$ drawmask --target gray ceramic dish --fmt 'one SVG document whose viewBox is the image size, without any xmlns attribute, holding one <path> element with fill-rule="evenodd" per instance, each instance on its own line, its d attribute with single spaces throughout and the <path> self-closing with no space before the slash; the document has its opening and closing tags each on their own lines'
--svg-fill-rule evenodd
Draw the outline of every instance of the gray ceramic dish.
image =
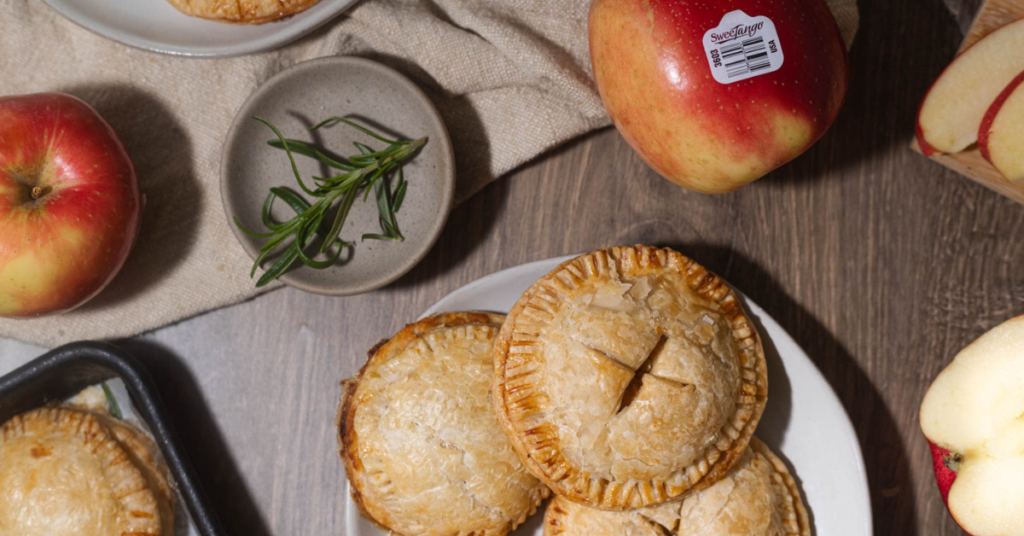
<svg viewBox="0 0 1024 536">
<path fill-rule="evenodd" d="M 404 242 L 360 241 L 362 234 L 380 232 L 377 207 L 372 194 L 367 202 L 356 200 L 340 238 L 357 244 L 346 251 L 334 266 L 320 271 L 300 264 L 279 278 L 284 284 L 310 292 L 328 295 L 353 295 L 383 287 L 407 273 L 425 256 L 440 235 L 452 206 L 455 186 L 455 166 L 451 144 L 443 120 L 425 94 L 416 85 L 392 69 L 362 58 L 332 57 L 300 63 L 274 76 L 256 91 L 240 108 L 225 142 L 221 166 L 221 194 L 230 227 L 249 255 L 255 259 L 263 241 L 243 234 L 232 221 L 235 216 L 251 232 L 267 232 L 261 221 L 261 208 L 271 186 L 286 186 L 301 194 L 285 153 L 265 143 L 276 136 L 269 128 L 251 117 L 257 115 L 270 121 L 288 138 L 313 141 L 343 157 L 358 153 L 351 143 L 358 141 L 380 150 L 384 144 L 341 123 L 312 133 L 306 128 L 330 116 L 348 116 L 367 124 L 383 134 L 404 139 L 429 138 L 422 150 L 403 168 L 409 186 L 397 218 Z M 337 175 L 310 158 L 295 155 L 302 178 Z M 295 215 L 278 199 L 272 214 L 278 222 Z M 272 258 L 262 266 L 269 268 Z"/>
</svg>

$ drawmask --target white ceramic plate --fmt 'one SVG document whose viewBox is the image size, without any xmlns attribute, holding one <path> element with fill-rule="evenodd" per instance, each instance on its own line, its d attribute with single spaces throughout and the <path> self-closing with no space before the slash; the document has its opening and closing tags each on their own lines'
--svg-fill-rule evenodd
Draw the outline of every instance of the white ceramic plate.
<svg viewBox="0 0 1024 536">
<path fill-rule="evenodd" d="M 284 20 L 258 25 L 239 25 L 210 21 L 184 15 L 165 0 L 43 0 L 51 7 L 75 23 L 102 36 L 142 49 L 177 55 L 200 57 L 221 57 L 243 55 L 278 47 L 302 36 L 338 15 L 357 0 L 323 0 L 307 10 Z"/>
<path fill-rule="evenodd" d="M 788 334 L 756 304 L 740 296 L 762 335 L 769 366 L 769 401 L 756 434 L 790 465 L 804 494 L 814 528 L 813 533 L 818 536 L 872 536 L 873 528 L 866 472 L 856 434 L 837 396 L 808 357 Z M 423 316 L 446 311 L 477 310 L 507 312 L 527 288 L 571 256 L 534 262 L 498 272 L 475 281 L 451 293 L 426 311 Z M 348 500 L 347 536 L 377 536 L 383 534 L 360 517 L 354 504 Z M 543 513 L 539 513 L 512 534 L 516 536 L 541 536 Z"/>
</svg>

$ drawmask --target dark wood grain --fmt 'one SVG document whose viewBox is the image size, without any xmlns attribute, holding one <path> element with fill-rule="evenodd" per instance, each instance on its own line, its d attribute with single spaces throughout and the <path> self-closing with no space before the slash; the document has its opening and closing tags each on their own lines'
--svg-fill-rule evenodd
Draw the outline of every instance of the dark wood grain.
<svg viewBox="0 0 1024 536">
<path fill-rule="evenodd" d="M 877 535 L 961 535 L 944 510 L 932 480 L 928 450 L 917 420 L 918 405 L 932 378 L 964 345 L 1002 321 L 1024 310 L 1024 273 L 1016 265 L 1024 256 L 1024 208 L 909 150 L 917 104 L 931 82 L 954 55 L 977 0 L 863 0 L 863 24 L 851 55 L 853 82 L 846 107 L 831 131 L 807 155 L 732 195 L 708 196 L 686 192 L 653 174 L 612 129 L 598 132 L 544 157 L 491 186 L 455 210 L 440 242 L 418 268 L 388 289 L 352 298 L 320 297 L 286 289 L 124 342 L 155 371 L 191 454 L 233 534 L 249 536 L 344 535 L 345 488 L 332 427 L 340 381 L 362 365 L 367 347 L 396 331 L 445 294 L 483 275 L 526 262 L 616 244 L 648 243 L 674 246 L 725 277 L 766 309 L 807 350 L 841 398 L 857 429 L 868 467 Z"/>
</svg>

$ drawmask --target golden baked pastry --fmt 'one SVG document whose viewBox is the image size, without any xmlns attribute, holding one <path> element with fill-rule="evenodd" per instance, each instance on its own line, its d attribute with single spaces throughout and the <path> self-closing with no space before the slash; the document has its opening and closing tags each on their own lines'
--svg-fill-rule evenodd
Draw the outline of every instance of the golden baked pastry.
<svg viewBox="0 0 1024 536">
<path fill-rule="evenodd" d="M 810 523 L 797 486 L 785 465 L 760 441 L 752 439 L 749 448 L 734 465 L 726 476 L 708 488 L 678 500 L 652 507 L 622 512 L 603 511 L 589 508 L 558 497 L 549 506 L 544 521 L 544 536 L 810 536 Z"/>
<path fill-rule="evenodd" d="M 517 302 L 503 325 L 496 348 L 494 400 L 498 416 L 525 466 L 561 496 L 593 507 L 609 509 L 655 505 L 715 483 L 744 451 L 767 401 L 766 361 L 756 330 L 725 281 L 673 250 L 638 246 L 595 251 L 567 262 L 535 283 Z"/>
<path fill-rule="evenodd" d="M 70 408 L 54 407 L 35 410 L 14 418 L 0 427 L 0 534 L 27 536 L 173 536 L 173 495 L 167 470 L 155 445 L 138 431 L 111 417 Z"/>
<path fill-rule="evenodd" d="M 437 315 L 408 326 L 395 336 L 371 350 L 369 360 L 355 380 L 344 382 L 339 424 L 341 450 L 354 501 L 368 519 L 394 534 L 409 536 L 503 536 L 526 519 L 550 492 L 522 466 L 494 416 L 489 394 L 493 372 L 493 348 L 503 317 L 495 314 L 466 312 Z"/>
<path fill-rule="evenodd" d="M 316 4 L 320 0 L 168 0 L 173 6 L 187 15 L 222 22 L 249 24 L 259 24 L 273 21 L 302 12 Z"/>
</svg>

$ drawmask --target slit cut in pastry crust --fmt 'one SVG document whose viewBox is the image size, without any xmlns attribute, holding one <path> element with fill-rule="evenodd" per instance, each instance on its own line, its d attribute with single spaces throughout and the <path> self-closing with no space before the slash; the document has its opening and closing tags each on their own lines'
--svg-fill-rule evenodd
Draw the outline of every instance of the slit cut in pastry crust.
<svg viewBox="0 0 1024 536">
<path fill-rule="evenodd" d="M 107 415 L 63 407 L 52 407 L 35 410 L 13 418 L 0 428 L 0 534 L 27 536 L 173 536 L 174 494 L 166 466 L 156 445 L 139 431 Z"/>
<path fill-rule="evenodd" d="M 248 24 L 259 24 L 273 21 L 299 13 L 315 5 L 320 0 L 168 0 L 174 7 L 187 15 L 222 22 Z"/>
<path fill-rule="evenodd" d="M 525 466 L 559 495 L 592 507 L 611 510 L 655 505 L 709 486 L 722 477 L 745 450 L 762 413 L 767 398 L 767 373 L 763 350 L 755 328 L 725 281 L 673 250 L 638 246 L 595 251 L 567 262 L 535 283 L 515 304 L 500 332 L 495 355 L 494 401 L 498 417 Z"/>
<path fill-rule="evenodd" d="M 751 440 L 750 447 L 733 466 L 728 474 L 709 488 L 695 493 L 682 500 L 625 512 L 614 512 L 592 509 L 558 497 L 548 506 L 544 524 L 544 536 L 811 536 L 809 518 L 795 481 L 784 464 L 762 443 L 755 438 Z"/>
<path fill-rule="evenodd" d="M 503 316 L 485 313 L 465 312 L 437 315 L 411 325 L 371 350 L 368 362 L 355 379 L 341 383 L 343 391 L 339 414 L 339 440 L 353 499 L 365 516 L 383 529 L 403 536 L 503 536 L 523 522 L 550 493 L 546 487 L 523 467 L 495 418 L 490 397 L 494 344 Z"/>
</svg>

